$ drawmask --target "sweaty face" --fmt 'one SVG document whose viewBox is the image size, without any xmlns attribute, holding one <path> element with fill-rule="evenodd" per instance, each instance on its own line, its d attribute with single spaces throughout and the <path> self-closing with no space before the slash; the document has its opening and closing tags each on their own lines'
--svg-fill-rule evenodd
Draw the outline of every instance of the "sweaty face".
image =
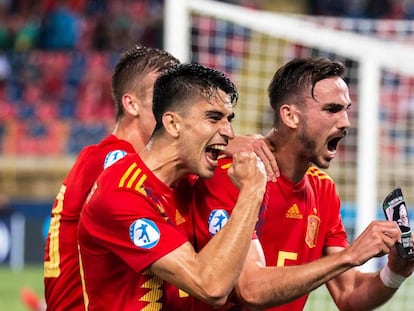
<svg viewBox="0 0 414 311">
<path fill-rule="evenodd" d="M 350 125 L 347 112 L 351 104 L 348 87 L 344 81 L 339 77 L 335 77 L 318 81 L 314 89 L 314 100 L 310 95 L 306 97 L 305 103 L 306 108 L 301 115 L 301 120 L 299 130 L 299 138 L 302 148 L 302 156 L 319 167 L 322 168 L 328 168 L 332 159 L 336 156 L 336 151 L 338 143 L 346 134 L 346 132 Z"/>
<path fill-rule="evenodd" d="M 223 91 L 217 91 L 215 95 L 209 98 L 199 98 L 194 100 L 189 111 L 182 120 L 184 129 L 180 131 L 182 150 L 182 156 L 188 160 L 188 164 L 190 171 L 197 174 L 202 177 L 207 178 L 211 177 L 218 164 L 217 158 L 227 145 L 229 140 L 234 138 L 234 134 L 231 122 L 234 116 L 233 109 L 228 96 Z"/>
</svg>

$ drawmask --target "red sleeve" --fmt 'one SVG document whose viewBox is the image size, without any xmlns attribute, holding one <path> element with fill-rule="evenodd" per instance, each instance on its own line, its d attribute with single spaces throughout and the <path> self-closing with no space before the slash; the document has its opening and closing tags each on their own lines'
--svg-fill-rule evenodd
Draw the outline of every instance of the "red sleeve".
<svg viewBox="0 0 414 311">
<path fill-rule="evenodd" d="M 238 196 L 239 190 L 233 184 L 227 173 L 228 169 L 233 161 L 229 158 L 219 160 L 219 166 L 216 170 L 212 178 L 208 179 L 199 178 L 196 182 L 194 188 L 192 205 L 190 214 L 192 219 L 195 238 L 195 247 L 197 251 L 201 250 L 210 239 L 227 223 Z"/>
<path fill-rule="evenodd" d="M 177 227 L 166 221 L 163 217 L 146 198 L 135 193 L 126 191 L 119 191 L 110 196 L 106 196 L 106 201 L 104 205 L 100 205 L 100 209 L 99 213 L 95 213 L 95 221 L 91 222 L 88 230 L 93 231 L 92 236 L 99 240 L 99 244 L 109 251 L 115 254 L 129 265 L 137 272 L 142 271 L 154 262 L 181 245 L 187 241 L 186 236 L 177 229 Z"/>
<path fill-rule="evenodd" d="M 345 228 L 343 224 L 340 212 L 340 200 L 335 190 L 333 193 L 330 200 L 331 202 L 329 210 L 331 212 L 330 217 L 329 228 L 326 234 L 325 239 L 324 246 L 337 246 L 345 248 L 349 246 L 349 242 L 347 236 Z"/>
</svg>

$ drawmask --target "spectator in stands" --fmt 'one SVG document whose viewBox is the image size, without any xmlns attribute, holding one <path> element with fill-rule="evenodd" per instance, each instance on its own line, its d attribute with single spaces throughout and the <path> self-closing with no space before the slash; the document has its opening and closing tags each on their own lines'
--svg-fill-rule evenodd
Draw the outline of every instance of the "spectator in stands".
<svg viewBox="0 0 414 311">
<path fill-rule="evenodd" d="M 104 122 L 112 119 L 115 111 L 111 95 L 111 71 L 108 63 L 109 61 L 105 54 L 95 53 L 87 57 L 85 66 L 88 68 L 85 72 L 78 86 L 78 92 L 77 103 L 82 103 L 77 105 L 76 112 L 77 119 L 86 123 L 93 123 L 97 121 Z"/>
<path fill-rule="evenodd" d="M 120 50 L 134 42 L 138 42 L 143 45 L 162 48 L 163 1 L 159 0 L 140 0 L 135 2 L 121 1 L 113 1 L 109 3 L 108 15 L 105 20 L 108 24 L 108 33 L 110 37 L 110 46 L 112 50 Z"/>
<path fill-rule="evenodd" d="M 91 30 L 91 48 L 94 50 L 103 51 L 112 49 L 111 42 L 111 37 L 109 24 L 107 15 L 102 13 L 94 15 L 94 24 Z"/>
<path fill-rule="evenodd" d="M 163 48 L 163 22 L 164 0 L 141 0 L 136 3 L 135 15 L 139 13 L 138 23 L 136 24 L 136 28 L 142 28 L 138 31 L 140 34 L 140 38 L 134 38 L 144 45 L 151 46 L 159 48 Z M 137 4 L 141 1 L 141 4 Z"/>
<path fill-rule="evenodd" d="M 73 11 L 69 5 L 67 5 L 66 0 L 58 0 L 51 10 L 47 11 L 42 21 L 39 46 L 43 49 L 50 50 L 72 50 L 76 47 L 80 33 L 80 22 L 78 13 Z"/>
<path fill-rule="evenodd" d="M 8 5 L 6 0 L 6 2 L 0 2 L 0 50 L 3 51 L 12 49 L 13 45 L 13 38 L 11 26 L 9 22 L 9 9 Z"/>
<path fill-rule="evenodd" d="M 12 26 L 13 32 L 13 49 L 16 51 L 28 51 L 37 48 L 40 32 L 41 15 L 40 8 L 40 1 L 12 1 L 10 7 L 10 15 L 9 22 Z"/>
</svg>

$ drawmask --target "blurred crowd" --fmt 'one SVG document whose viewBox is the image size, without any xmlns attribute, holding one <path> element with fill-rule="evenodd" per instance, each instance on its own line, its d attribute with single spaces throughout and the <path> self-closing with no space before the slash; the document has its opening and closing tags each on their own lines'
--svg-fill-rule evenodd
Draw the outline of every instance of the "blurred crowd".
<svg viewBox="0 0 414 311">
<path fill-rule="evenodd" d="M 131 42 L 140 42 L 146 45 L 161 47 L 163 4 L 163 0 L 119 0 L 115 1 L 101 0 L 44 0 L 40 1 L 24 0 L 1 0 L 0 5 L 0 50 L 26 51 L 32 49 L 57 50 L 122 50 L 128 47 Z"/>
<path fill-rule="evenodd" d="M 0 50 L 28 51 L 32 49 L 55 50 L 75 50 L 119 51 L 128 47 L 131 42 L 138 42 L 144 45 L 162 47 L 163 0 L 119 0 L 115 1 L 101 0 L 0 0 Z M 227 2 L 255 8 L 283 10 L 283 6 L 288 6 L 296 3 L 295 8 L 298 12 L 307 14 L 362 18 L 414 19 L 414 0 L 306 0 L 284 1 L 256 0 L 221 0 Z"/>
<path fill-rule="evenodd" d="M 77 154 L 84 145 L 94 143 L 107 134 L 114 121 L 114 107 L 111 96 L 111 72 L 120 52 L 133 44 L 140 44 L 162 48 L 164 0 L 0 0 L 0 154 L 49 155 Z M 414 18 L 414 0 L 282 0 L 278 1 L 264 0 L 222 0 L 222 1 L 259 9 L 279 9 L 294 4 L 298 13 L 321 15 L 378 18 Z M 225 37 L 233 56 L 225 59 L 226 64 L 217 64 L 218 58 L 211 59 L 210 55 L 222 50 L 221 37 L 217 36 L 218 44 L 209 46 L 205 58 L 194 60 L 225 70 L 234 66 L 240 58 L 246 38 L 246 29 L 234 25 L 219 23 L 213 26 L 208 23 L 197 31 L 212 32 L 212 27 Z M 207 23 L 201 18 L 200 23 Z M 205 57 L 201 52 L 198 57 Z"/>
<path fill-rule="evenodd" d="M 337 0 L 333 1 L 329 0 L 307 0 L 307 11 L 306 13 L 314 15 L 335 16 L 357 18 L 370 18 L 393 19 L 414 19 L 414 0 Z"/>
<path fill-rule="evenodd" d="M 84 145 L 94 143 L 106 134 L 114 120 L 114 107 L 111 96 L 111 72 L 120 52 L 135 43 L 162 48 L 162 34 L 163 0 L 119 0 L 115 1 L 99 0 L 0 0 L 0 154 L 48 155 L 77 154 Z"/>
</svg>

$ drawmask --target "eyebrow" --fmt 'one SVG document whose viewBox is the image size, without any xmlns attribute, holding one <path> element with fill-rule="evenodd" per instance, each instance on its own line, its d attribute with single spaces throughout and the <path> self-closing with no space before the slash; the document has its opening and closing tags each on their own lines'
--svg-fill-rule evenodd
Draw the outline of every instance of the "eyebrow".
<svg viewBox="0 0 414 311">
<path fill-rule="evenodd" d="M 225 117 L 225 114 L 223 112 L 216 110 L 208 110 L 210 111 L 206 111 L 205 115 L 208 117 L 219 117 L 221 119 Z M 227 119 L 230 121 L 234 119 L 235 115 L 234 111 L 227 116 Z"/>
<path fill-rule="evenodd" d="M 329 103 L 327 103 L 322 106 L 325 107 L 344 107 L 345 109 L 349 109 L 352 105 L 352 103 L 345 104 L 333 102 Z"/>
</svg>

